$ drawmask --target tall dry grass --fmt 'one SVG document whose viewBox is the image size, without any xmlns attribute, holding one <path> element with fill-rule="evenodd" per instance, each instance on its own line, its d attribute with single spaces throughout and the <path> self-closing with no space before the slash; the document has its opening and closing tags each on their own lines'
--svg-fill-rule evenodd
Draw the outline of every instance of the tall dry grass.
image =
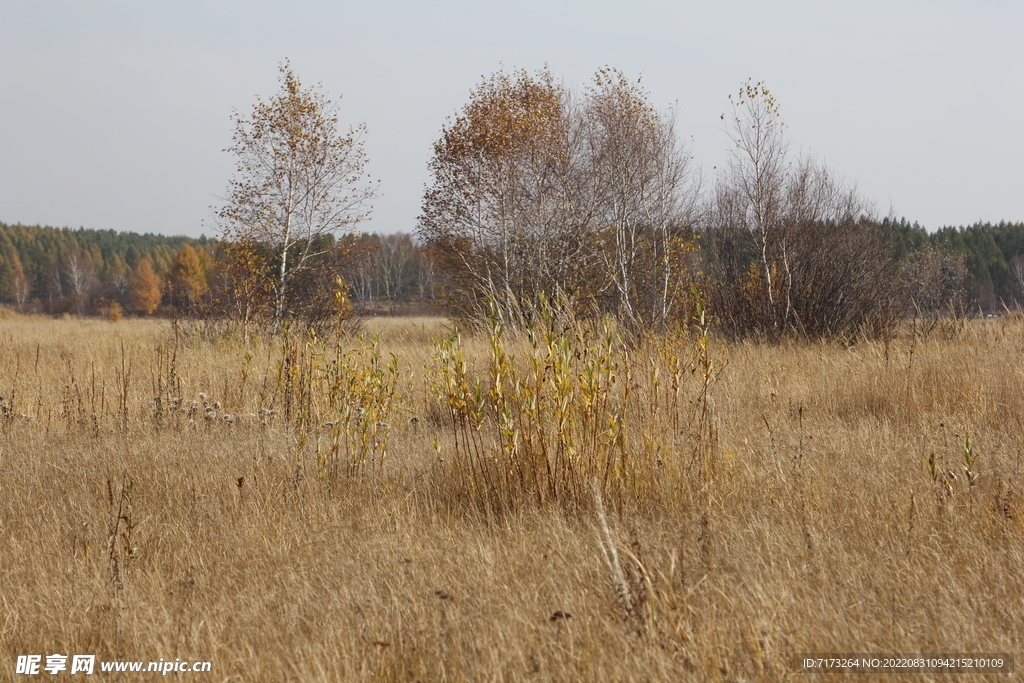
<svg viewBox="0 0 1024 683">
<path fill-rule="evenodd" d="M 792 679 L 794 652 L 1016 652 L 1024 634 L 1021 457 L 1024 445 L 1024 319 L 974 321 L 961 331 L 859 344 L 721 345 L 699 332 L 628 347 L 600 327 L 459 338 L 438 319 L 369 321 L 381 337 L 212 342 L 156 321 L 52 320 L 8 315 L 0 320 L 0 625 L 1 679 L 12 678 L 17 654 L 96 654 L 101 660 L 212 660 L 212 680 L 749 680 Z"/>
</svg>

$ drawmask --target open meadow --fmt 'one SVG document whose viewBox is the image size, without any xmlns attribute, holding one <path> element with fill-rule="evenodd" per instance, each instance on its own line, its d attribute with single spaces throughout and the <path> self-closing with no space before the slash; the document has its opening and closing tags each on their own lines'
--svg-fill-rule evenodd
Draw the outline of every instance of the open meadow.
<svg viewBox="0 0 1024 683">
<path fill-rule="evenodd" d="M 18 655 L 93 654 L 100 660 L 210 661 L 211 672 L 186 677 L 214 681 L 793 681 L 795 653 L 1017 653 L 1024 637 L 1024 316 L 973 321 L 889 340 L 854 343 L 723 344 L 705 329 L 628 346 L 606 328 L 545 321 L 532 333 L 455 335 L 441 318 L 374 318 L 363 323 L 363 336 L 320 340 L 301 334 L 248 341 L 162 320 L 53 319 L 0 313 L 0 680 L 30 680 L 14 673 Z M 980 674 L 878 674 L 870 680 L 992 680 Z M 129 673 L 99 673 L 103 680 L 140 680 Z M 845 674 L 820 674 L 814 680 L 846 680 Z"/>
</svg>

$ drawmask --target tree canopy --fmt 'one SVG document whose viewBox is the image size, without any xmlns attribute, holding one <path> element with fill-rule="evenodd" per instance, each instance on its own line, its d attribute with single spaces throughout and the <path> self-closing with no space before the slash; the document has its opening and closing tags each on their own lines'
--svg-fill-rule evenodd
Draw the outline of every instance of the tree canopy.
<svg viewBox="0 0 1024 683">
<path fill-rule="evenodd" d="M 275 329 L 306 300 L 290 297 L 292 286 L 310 273 L 336 245 L 335 236 L 353 233 L 357 224 L 368 217 L 375 186 L 366 178 L 366 157 L 362 141 L 365 125 L 340 134 L 334 103 L 317 87 L 305 89 L 288 64 L 280 65 L 280 91 L 268 101 L 257 100 L 248 119 L 236 112 L 233 145 L 227 150 L 236 158 L 236 172 L 229 186 L 227 203 L 217 212 L 223 239 L 227 242 L 256 245 L 274 260 L 273 325 Z"/>
</svg>

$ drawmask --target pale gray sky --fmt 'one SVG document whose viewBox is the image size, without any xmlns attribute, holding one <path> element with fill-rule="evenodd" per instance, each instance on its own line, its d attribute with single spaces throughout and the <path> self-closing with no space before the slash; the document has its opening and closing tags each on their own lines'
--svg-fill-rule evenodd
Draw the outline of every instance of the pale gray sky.
<svg viewBox="0 0 1024 683">
<path fill-rule="evenodd" d="M 331 96 L 344 95 L 339 112 L 344 122 L 367 122 L 371 173 L 383 182 L 368 231 L 412 231 L 419 208 L 431 146 L 445 121 L 466 103 L 470 88 L 501 67 L 548 68 L 570 86 L 582 85 L 605 64 L 641 78 L 656 107 L 677 106 L 677 123 L 709 185 L 729 146 L 718 120 L 731 94 L 748 78 L 765 81 L 780 101 L 794 149 L 812 152 L 874 201 L 882 215 L 892 210 L 931 229 L 986 220 L 1024 221 L 1024 4 L 1018 0 L 961 2 L 888 0 L 755 2 L 609 1 L 273 2 L 266 1 L 4 0 L 0 13 L 0 221 L 187 235 L 213 234 L 209 208 L 224 193 L 234 165 L 223 149 L 230 144 L 232 109 L 250 110 L 257 94 L 268 97 L 277 90 L 278 64 L 287 57 L 304 84 L 320 82 Z"/>
</svg>

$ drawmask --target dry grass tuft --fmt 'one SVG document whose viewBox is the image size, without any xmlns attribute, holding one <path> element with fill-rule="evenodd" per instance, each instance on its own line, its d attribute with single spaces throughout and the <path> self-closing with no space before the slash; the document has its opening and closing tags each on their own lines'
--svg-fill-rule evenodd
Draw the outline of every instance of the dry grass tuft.
<svg viewBox="0 0 1024 683">
<path fill-rule="evenodd" d="M 456 339 L 439 319 L 370 320 L 364 338 L 203 341 L 159 321 L 52 320 L 7 314 L 0 321 L 0 581 L 0 647 L 9 673 L 18 654 L 92 653 L 102 660 L 210 659 L 216 680 L 790 680 L 793 652 L 1015 652 L 1024 636 L 1024 500 L 1021 459 L 1024 448 L 1024 318 L 974 321 L 958 332 L 859 344 L 719 345 L 704 331 L 632 346 L 618 343 L 613 329 L 539 327 L 532 336 L 503 333 Z"/>
</svg>

